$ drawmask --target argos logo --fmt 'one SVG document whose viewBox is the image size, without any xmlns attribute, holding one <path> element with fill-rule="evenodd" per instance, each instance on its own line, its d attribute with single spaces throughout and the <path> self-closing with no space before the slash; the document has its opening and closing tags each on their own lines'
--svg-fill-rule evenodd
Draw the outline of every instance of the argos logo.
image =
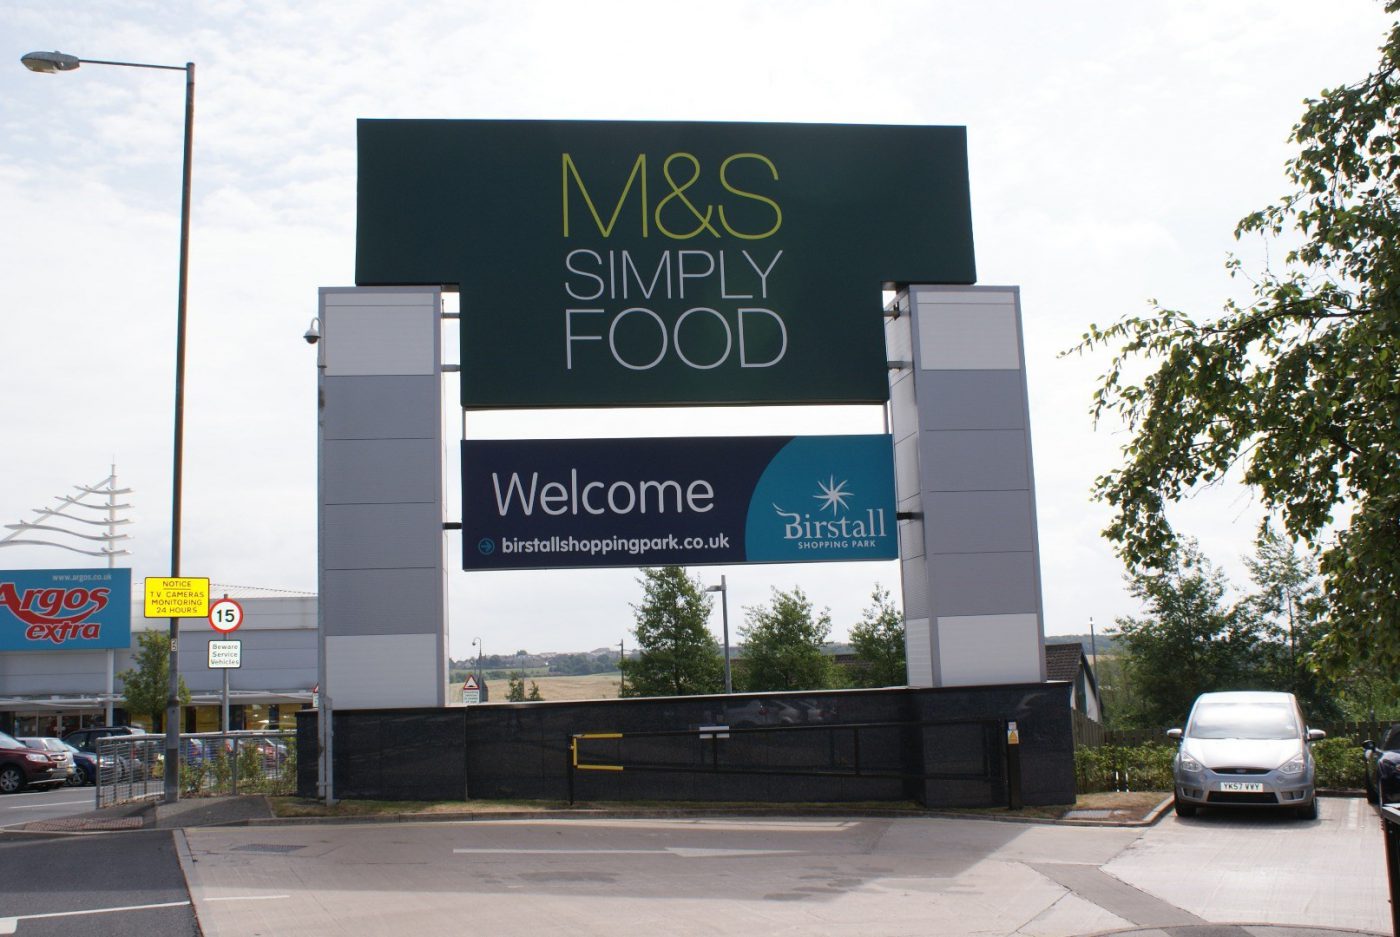
<svg viewBox="0 0 1400 937">
<path fill-rule="evenodd" d="M 102 623 L 89 620 L 108 606 L 110 595 L 110 588 L 60 587 L 28 588 L 21 592 L 14 582 L 0 582 L 0 606 L 26 625 L 23 636 L 30 641 L 49 641 L 56 645 L 75 639 L 94 640 L 100 638 Z"/>
</svg>

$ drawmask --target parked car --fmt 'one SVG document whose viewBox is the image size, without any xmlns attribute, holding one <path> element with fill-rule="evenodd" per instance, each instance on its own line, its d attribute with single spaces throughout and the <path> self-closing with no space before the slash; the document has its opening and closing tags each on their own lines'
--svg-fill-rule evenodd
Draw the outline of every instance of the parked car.
<svg viewBox="0 0 1400 937">
<path fill-rule="evenodd" d="M 119 780 L 142 779 L 151 775 L 155 767 L 163 763 L 162 735 L 149 735 L 139 728 L 130 726 L 96 726 L 76 730 L 64 736 L 63 740 L 81 751 L 98 754 L 98 742 L 103 739 L 117 737 L 133 739 L 133 744 L 117 753 Z"/>
<path fill-rule="evenodd" d="M 67 771 L 66 764 L 55 755 L 44 749 L 31 748 L 8 734 L 0 732 L 0 794 L 16 793 L 28 786 L 57 786 L 66 783 Z"/>
<path fill-rule="evenodd" d="M 83 783 L 81 774 L 72 757 L 69 746 L 59 739 L 54 737 L 22 737 L 18 740 L 32 748 L 46 750 L 62 759 L 65 766 L 65 781 L 71 786 L 78 786 Z"/>
<path fill-rule="evenodd" d="M 140 735 L 145 734 L 143 730 L 129 726 L 98 726 L 79 729 L 65 735 L 62 740 L 68 743 L 81 751 L 96 752 L 96 743 L 100 739 L 118 735 Z"/>
<path fill-rule="evenodd" d="M 1173 761 L 1175 811 L 1179 816 L 1192 817 L 1201 806 L 1229 806 L 1287 808 L 1303 819 L 1316 819 L 1315 764 L 1308 744 L 1326 737 L 1324 731 L 1308 728 L 1296 698 L 1290 693 L 1242 691 L 1202 693 L 1194 703 L 1184 731 L 1175 727 L 1166 734 L 1181 742 Z"/>
<path fill-rule="evenodd" d="M 62 742 L 72 756 L 79 773 L 79 783 L 83 785 L 96 785 L 100 777 L 104 783 L 127 781 L 131 776 L 131 762 L 120 755 L 104 754 L 100 756 L 95 753 L 81 751 L 67 742 Z"/>
<path fill-rule="evenodd" d="M 1372 803 L 1394 803 L 1400 800 L 1400 723 L 1390 725 L 1379 745 L 1369 739 L 1362 742 L 1365 767 L 1365 788 L 1367 799 Z"/>
</svg>

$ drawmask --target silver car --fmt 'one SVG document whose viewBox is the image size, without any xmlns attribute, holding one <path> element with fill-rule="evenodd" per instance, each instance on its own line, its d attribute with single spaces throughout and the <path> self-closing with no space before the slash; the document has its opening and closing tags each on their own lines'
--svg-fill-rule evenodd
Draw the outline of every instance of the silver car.
<svg viewBox="0 0 1400 937">
<path fill-rule="evenodd" d="M 1176 727 L 1166 734 L 1181 742 L 1173 763 L 1175 813 L 1188 818 L 1204 806 L 1238 806 L 1290 808 L 1302 819 L 1316 819 L 1315 764 L 1308 744 L 1326 737 L 1324 731 L 1308 728 L 1296 698 L 1288 692 L 1208 692 L 1196 698 L 1184 732 Z"/>
</svg>

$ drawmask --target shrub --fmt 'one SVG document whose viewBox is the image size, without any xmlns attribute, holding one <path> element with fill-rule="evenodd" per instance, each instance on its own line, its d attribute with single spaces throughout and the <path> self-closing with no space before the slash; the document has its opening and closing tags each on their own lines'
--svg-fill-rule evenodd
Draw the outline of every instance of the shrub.
<svg viewBox="0 0 1400 937">
<path fill-rule="evenodd" d="M 1321 788 L 1361 788 L 1364 784 L 1363 750 L 1346 737 L 1327 738 L 1311 745 L 1317 768 L 1317 786 Z"/>
<path fill-rule="evenodd" d="M 1080 793 L 1104 791 L 1166 791 L 1172 788 L 1171 765 L 1175 747 L 1149 742 L 1134 746 L 1107 745 L 1096 748 L 1080 747 L 1075 750 L 1076 785 Z"/>
</svg>

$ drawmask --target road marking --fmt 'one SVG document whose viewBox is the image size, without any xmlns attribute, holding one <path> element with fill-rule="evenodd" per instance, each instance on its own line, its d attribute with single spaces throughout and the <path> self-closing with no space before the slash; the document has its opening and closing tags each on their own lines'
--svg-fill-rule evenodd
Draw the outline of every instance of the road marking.
<svg viewBox="0 0 1400 937">
<path fill-rule="evenodd" d="M 94 802 L 90 799 L 85 800 L 54 802 L 39 804 L 12 806 L 7 807 L 7 809 L 15 810 L 28 809 L 42 809 L 51 807 L 75 805 L 89 805 Z"/>
<path fill-rule="evenodd" d="M 47 919 L 119 912 L 169 908 L 191 906 L 189 901 L 172 902 L 132 906 L 126 906 L 24 915 L 0 918 L 0 935 L 15 935 L 19 921 Z"/>
<path fill-rule="evenodd" d="M 203 899 L 210 902 L 219 901 L 263 900 L 289 899 L 291 894 L 280 894 L 278 895 L 253 895 L 212 897 Z"/>
<path fill-rule="evenodd" d="M 670 847 L 662 849 L 521 849 L 499 848 L 455 848 L 453 854 L 508 855 L 591 855 L 599 856 L 622 855 L 656 855 L 669 854 L 684 858 L 703 858 L 724 857 L 735 858 L 800 854 L 798 850 L 713 849 L 681 847 Z"/>
</svg>

